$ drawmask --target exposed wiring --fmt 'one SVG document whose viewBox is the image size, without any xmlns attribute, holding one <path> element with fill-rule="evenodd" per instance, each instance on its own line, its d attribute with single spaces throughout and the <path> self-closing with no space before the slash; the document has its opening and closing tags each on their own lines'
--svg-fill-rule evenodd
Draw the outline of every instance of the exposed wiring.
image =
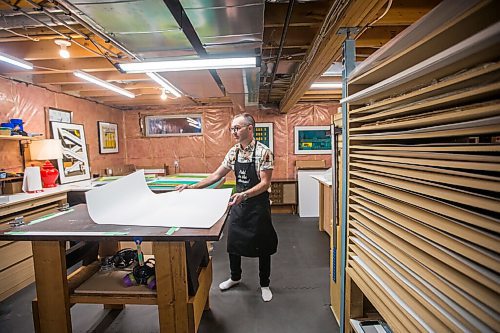
<svg viewBox="0 0 500 333">
<path fill-rule="evenodd" d="M 369 24 L 368 25 L 368 26 L 372 26 L 386 15 L 390 9 L 392 5 L 393 0 L 389 0 L 386 9 L 383 14 L 376 19 L 372 22 Z"/>
<path fill-rule="evenodd" d="M 377 18 L 372 22 L 366 25 L 360 29 L 355 38 L 356 39 L 358 39 L 368 28 L 373 27 L 373 25 L 381 19 L 387 14 L 390 9 L 392 5 L 393 0 L 389 0 L 386 8 L 384 12 Z"/>
<path fill-rule="evenodd" d="M 4 30 L 14 35 L 21 37 L 37 42 L 41 39 L 34 37 L 16 32 L 11 29 L 7 28 L 0 28 L 0 30 Z"/>
</svg>

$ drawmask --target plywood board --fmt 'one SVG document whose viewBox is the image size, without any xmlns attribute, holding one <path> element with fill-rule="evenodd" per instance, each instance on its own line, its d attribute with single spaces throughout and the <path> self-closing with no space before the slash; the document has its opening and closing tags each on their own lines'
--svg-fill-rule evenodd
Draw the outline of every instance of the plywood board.
<svg viewBox="0 0 500 333">
<path fill-rule="evenodd" d="M 464 104 L 469 100 L 475 101 L 478 95 L 484 95 L 493 94 L 500 89 L 500 82 L 493 83 L 477 87 L 467 88 L 460 91 L 454 91 L 441 95 L 435 96 L 406 105 L 400 107 L 392 108 L 386 111 L 382 111 L 367 115 L 350 119 L 350 122 L 370 122 L 378 120 L 394 118 L 408 115 L 409 114 L 421 113 L 432 109 L 436 109 L 456 105 L 459 103 Z"/>
<path fill-rule="evenodd" d="M 449 235 L 430 226 L 432 224 L 424 218 L 421 221 L 408 218 L 398 213 L 404 213 L 412 211 L 412 217 L 416 213 L 415 210 L 399 207 L 400 209 L 391 211 L 374 203 L 386 204 L 388 200 L 379 197 L 380 201 L 376 201 L 370 202 L 359 197 L 353 196 L 352 200 L 369 209 L 388 218 L 415 233 L 435 242 L 443 245 L 447 248 L 459 253 L 465 257 L 496 272 L 500 272 L 500 263 L 498 259 L 498 255 L 493 252 L 487 250 L 483 250 L 476 246 L 470 246 L 468 242 L 460 241 L 455 237 Z M 462 236 L 469 233 L 465 227 L 459 235 Z M 468 240 L 474 237 L 472 231 L 470 237 L 465 238 Z M 486 245 L 486 248 L 493 249 L 483 242 L 481 245 Z M 441 230 L 446 230 L 446 227 L 439 226 Z M 497 244 L 499 240 L 493 236 L 493 240 L 496 240 Z M 426 216 L 424 213 L 420 216 Z M 393 210 L 395 205 L 392 205 Z M 485 235 L 485 238 L 490 235 Z"/>
<path fill-rule="evenodd" d="M 362 180 L 352 179 L 352 183 L 366 188 L 370 190 L 414 206 L 420 207 L 424 207 L 434 213 L 440 214 L 458 220 L 454 222 L 462 221 L 468 224 L 476 226 L 499 233 L 500 231 L 500 225 L 499 221 L 490 217 L 447 204 L 438 200 L 411 193 L 405 189 L 397 189 Z M 451 228 L 454 224 L 448 224 Z M 436 228 L 439 224 L 435 224 Z"/>
<path fill-rule="evenodd" d="M 422 97 L 418 98 L 420 96 L 424 96 L 444 89 L 454 85 L 462 83 L 467 81 L 500 70 L 500 62 L 490 63 L 479 66 L 462 73 L 448 77 L 438 82 L 417 90 L 398 96 L 379 101 L 363 107 L 352 110 L 350 110 L 350 115 L 361 113 L 359 114 L 372 113 L 388 109 L 392 105 L 407 104 L 417 98 L 422 100 Z"/>
<path fill-rule="evenodd" d="M 497 244 L 499 240 L 497 236 L 485 233 L 483 230 L 479 230 L 463 223 L 451 220 L 434 213 L 421 209 L 417 206 L 403 204 L 399 201 L 389 198 L 361 189 L 356 188 L 351 190 L 352 192 L 370 200 L 371 203 L 362 200 L 360 197 L 352 196 L 354 201 L 366 203 L 371 207 L 373 202 L 388 208 L 395 212 L 411 217 L 412 220 L 405 219 L 404 225 L 408 227 L 410 225 L 427 237 L 429 233 L 435 232 L 440 233 L 433 235 L 442 241 L 446 238 L 451 238 L 456 239 L 461 238 L 472 246 L 472 244 L 481 245 L 483 249 L 475 247 L 469 251 L 468 249 L 464 249 L 458 244 L 452 244 L 447 246 L 456 249 L 460 253 L 468 253 L 473 261 L 474 259 L 492 270 L 496 271 L 500 269 L 497 255 L 500 251 Z M 433 230 L 422 229 L 417 223 L 420 222 Z"/>
<path fill-rule="evenodd" d="M 1 248 L 0 265 L 0 271 L 1 271 L 26 259 L 32 256 L 31 242 L 24 241 L 22 242 L 13 242 Z"/>
<path fill-rule="evenodd" d="M 73 291 L 76 295 L 83 294 L 93 294 L 98 295 L 102 294 L 117 295 L 156 295 L 156 291 L 149 289 L 144 285 L 125 287 L 123 283 L 123 277 L 132 272 L 129 270 L 110 270 L 108 271 L 99 271 Z"/>
<path fill-rule="evenodd" d="M 454 107 L 456 108 L 420 113 L 414 115 L 402 117 L 396 119 L 392 118 L 387 120 L 379 120 L 374 123 L 370 122 L 355 128 L 350 128 L 350 133 L 359 133 L 371 131 L 380 131 L 422 128 L 429 126 L 433 126 L 468 121 L 495 116 L 500 113 L 498 106 L 499 101 L 498 100 L 487 103 L 474 104 L 463 107 Z M 351 123 L 361 122 L 359 119 L 353 118 Z"/>
<path fill-rule="evenodd" d="M 383 248 L 355 229 L 354 236 L 350 237 L 350 242 L 355 243 L 364 251 L 370 251 L 373 255 L 378 256 L 389 263 L 392 269 L 403 277 L 407 282 L 403 285 L 413 286 L 417 289 L 431 301 L 422 301 L 425 303 L 436 304 L 450 315 L 463 326 L 462 331 L 471 330 L 469 331 L 486 332 L 490 329 L 483 323 L 464 309 L 447 295 L 429 281 L 412 270 L 386 251 Z"/>
<path fill-rule="evenodd" d="M 350 141 L 365 141 L 388 140 L 424 139 L 431 138 L 456 137 L 476 136 L 490 134 L 498 133 L 499 128 L 498 125 L 488 125 L 486 126 L 481 126 L 477 127 L 448 130 L 440 130 L 418 133 L 386 133 L 374 135 L 373 134 L 367 135 L 350 135 Z"/>
<path fill-rule="evenodd" d="M 418 290 L 410 288 L 404 282 L 403 277 L 395 274 L 395 270 L 388 271 L 385 265 L 390 266 L 385 262 L 375 261 L 374 257 L 368 255 L 355 246 L 353 250 L 361 261 L 381 279 L 388 287 L 392 289 L 397 296 L 417 315 L 421 318 L 422 326 L 428 331 L 446 331 L 450 329 L 455 330 L 458 327 L 451 322 L 449 314 L 432 302 Z"/>
<path fill-rule="evenodd" d="M 354 167 L 370 171 L 376 171 L 383 174 L 394 175 L 430 181 L 433 182 L 461 186 L 481 190 L 485 190 L 495 192 L 500 192 L 500 181 L 493 181 L 482 179 L 477 179 L 466 177 L 465 175 L 459 176 L 447 175 L 424 171 L 416 171 L 403 168 L 395 167 L 380 166 L 364 163 L 354 163 L 349 164 Z"/>
<path fill-rule="evenodd" d="M 351 229 L 355 236 L 363 237 L 368 240 L 371 240 L 382 248 L 388 253 L 393 256 L 407 267 L 447 295 L 451 298 L 467 311 L 492 328 L 499 326 L 497 319 L 498 313 L 488 308 L 483 304 L 474 298 L 468 295 L 435 272 L 423 265 L 419 264 L 417 258 L 403 248 L 387 239 L 378 235 L 356 221 L 351 221 L 350 224 L 355 229 Z"/>
<path fill-rule="evenodd" d="M 372 161 L 364 161 L 365 164 L 385 166 L 416 170 L 426 171 L 430 173 L 441 174 L 445 174 L 463 177 L 485 180 L 495 182 L 499 182 L 500 178 L 498 177 L 478 173 L 473 171 L 467 172 L 462 171 L 452 170 L 445 168 L 433 167 L 416 165 L 400 164 L 392 162 Z M 352 166 L 355 163 L 351 163 Z"/>
<path fill-rule="evenodd" d="M 482 152 L 500 152 L 500 144 L 469 144 L 439 143 L 434 143 L 430 144 L 414 144 L 410 145 L 398 144 L 383 144 L 361 145 L 351 145 L 351 149 L 354 151 L 358 150 L 372 150 L 395 151 L 417 151 L 430 152 L 439 151 Z"/>
<path fill-rule="evenodd" d="M 401 249 L 405 251 L 423 265 L 424 265 L 452 283 L 465 291 L 493 309 L 499 305 L 499 301 L 495 294 L 491 290 L 491 289 L 477 282 L 465 274 L 453 269 L 444 262 L 436 259 L 427 252 L 430 248 L 421 249 L 404 240 L 381 227 L 371 220 L 358 213 L 351 213 L 352 218 L 359 221 L 385 238 L 390 242 L 397 244 Z M 432 254 L 437 254 L 434 250 Z"/>
<path fill-rule="evenodd" d="M 475 154 L 444 153 L 436 152 L 417 152 L 395 151 L 373 151 L 355 150 L 354 153 L 359 154 L 371 156 L 373 155 L 382 156 L 408 157 L 426 160 L 430 159 L 435 160 L 457 161 L 470 162 L 481 162 L 500 163 L 500 157 L 493 155 L 478 155 L 476 151 Z"/>
<path fill-rule="evenodd" d="M 500 279 L 498 275 L 467 259 L 448 250 L 439 244 L 430 240 L 426 239 L 404 227 L 395 223 L 386 217 L 377 215 L 364 207 L 359 205 L 350 205 L 350 207 L 371 221 L 375 222 L 379 225 L 400 238 L 417 247 L 424 250 L 435 258 L 446 264 L 474 280 L 489 288 L 498 294 L 500 291 Z M 358 219 L 361 217 L 354 213 L 350 213 Z"/>
<path fill-rule="evenodd" d="M 419 181 L 414 179 L 410 180 L 406 178 L 399 179 L 395 176 L 389 177 L 373 173 L 355 171 L 351 171 L 351 175 L 366 179 L 367 179 L 410 191 L 421 194 L 450 201 L 469 206 L 477 207 L 495 212 L 500 212 L 500 204 L 499 200 L 495 198 L 455 189 L 427 182 Z"/>
</svg>

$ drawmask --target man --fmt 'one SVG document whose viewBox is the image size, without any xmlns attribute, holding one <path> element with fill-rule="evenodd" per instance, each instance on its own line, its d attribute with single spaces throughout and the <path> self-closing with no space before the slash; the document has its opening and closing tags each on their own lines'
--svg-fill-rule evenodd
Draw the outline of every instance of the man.
<svg viewBox="0 0 500 333">
<path fill-rule="evenodd" d="M 184 185 L 178 186 L 177 190 L 203 188 L 212 184 L 228 174 L 231 169 L 235 172 L 236 180 L 236 193 L 232 195 L 229 204 L 231 208 L 228 219 L 228 231 L 227 250 L 229 254 L 231 277 L 218 285 L 222 292 L 238 284 L 241 280 L 241 257 L 259 257 L 259 273 L 262 299 L 266 302 L 272 300 L 272 293 L 269 287 L 270 281 L 271 257 L 277 250 L 278 238 L 272 224 L 268 190 L 270 186 L 273 168 L 273 155 L 269 148 L 254 139 L 253 132 L 255 125 L 255 120 L 250 114 L 244 113 L 235 116 L 232 121 L 230 131 L 238 143 L 229 150 L 219 168 L 205 179 L 198 183 L 190 186 Z"/>
</svg>

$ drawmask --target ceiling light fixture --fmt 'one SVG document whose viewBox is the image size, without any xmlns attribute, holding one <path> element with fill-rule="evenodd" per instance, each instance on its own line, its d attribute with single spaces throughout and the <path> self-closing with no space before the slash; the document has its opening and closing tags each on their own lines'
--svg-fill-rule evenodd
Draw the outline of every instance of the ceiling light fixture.
<svg viewBox="0 0 500 333">
<path fill-rule="evenodd" d="M 54 43 L 60 46 L 59 55 L 63 58 L 68 59 L 66 58 L 70 58 L 70 54 L 68 50 L 67 51 L 67 47 L 71 46 L 71 42 L 61 39 L 55 39 Z"/>
<path fill-rule="evenodd" d="M 311 84 L 310 88 L 313 89 L 341 89 L 342 87 L 342 83 L 336 82 L 318 82 Z"/>
<path fill-rule="evenodd" d="M 22 59 L 0 52 L 0 61 L 6 62 L 19 67 L 26 69 L 33 69 L 33 64 L 30 63 Z"/>
<path fill-rule="evenodd" d="M 171 84 L 168 80 L 161 76 L 156 73 L 148 72 L 146 74 L 161 86 L 167 91 L 174 95 L 176 97 L 181 97 L 181 94 L 178 89 Z"/>
<path fill-rule="evenodd" d="M 73 74 L 78 77 L 100 86 L 121 94 L 130 98 L 135 98 L 135 94 L 132 93 L 124 89 L 109 83 L 105 81 L 93 76 L 81 71 L 75 71 Z"/>
<path fill-rule="evenodd" d="M 158 72 L 173 71 L 179 71 L 200 70 L 215 69 L 238 68 L 244 68 L 257 67 L 257 57 L 246 57 L 244 58 L 234 58 L 202 59 L 180 60 L 149 62 L 125 63 L 117 65 L 125 72 L 132 73 Z"/>
<path fill-rule="evenodd" d="M 162 92 L 160 96 L 161 100 L 165 101 L 166 99 L 167 101 L 167 95 L 164 87 L 162 90 Z"/>
</svg>

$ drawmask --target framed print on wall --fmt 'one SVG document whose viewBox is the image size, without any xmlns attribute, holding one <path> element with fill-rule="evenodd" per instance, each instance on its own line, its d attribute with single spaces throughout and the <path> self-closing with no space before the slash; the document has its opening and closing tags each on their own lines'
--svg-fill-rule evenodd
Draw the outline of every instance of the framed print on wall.
<svg viewBox="0 0 500 333">
<path fill-rule="evenodd" d="M 256 123 L 255 125 L 254 132 L 254 136 L 256 140 L 262 143 L 268 147 L 274 154 L 273 145 L 273 123 Z"/>
<path fill-rule="evenodd" d="M 72 123 L 73 117 L 73 112 L 50 107 L 48 108 L 47 109 L 47 118 L 49 122 L 55 122 Z"/>
<path fill-rule="evenodd" d="M 199 114 L 192 114 L 190 115 L 171 115 L 151 116 L 147 116 L 144 118 L 145 134 L 148 137 L 177 136 L 183 136 L 202 135 L 202 116 Z"/>
<path fill-rule="evenodd" d="M 60 139 L 63 147 L 63 158 L 57 160 L 61 184 L 84 180 L 91 178 L 90 172 L 83 124 L 70 124 L 58 122 L 51 122 L 53 138 L 56 139 Z"/>
<path fill-rule="evenodd" d="M 117 124 L 113 123 L 104 122 L 98 121 L 98 126 L 99 148 L 99 153 L 101 154 L 114 153 L 118 153 L 119 149 L 118 148 L 118 131 Z"/>
<path fill-rule="evenodd" d="M 331 154 L 331 131 L 330 126 L 295 126 L 294 154 Z"/>
</svg>

